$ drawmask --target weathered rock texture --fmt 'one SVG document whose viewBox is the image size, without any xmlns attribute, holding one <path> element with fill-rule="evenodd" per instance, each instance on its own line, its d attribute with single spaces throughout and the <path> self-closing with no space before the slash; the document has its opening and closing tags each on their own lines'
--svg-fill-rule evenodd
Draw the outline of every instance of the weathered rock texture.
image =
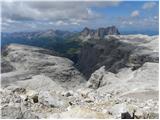
<svg viewBox="0 0 160 120">
<path fill-rule="evenodd" d="M 104 39 L 95 40 L 93 39 L 88 41 L 82 48 L 79 56 L 79 60 L 78 64 L 81 71 L 81 72 L 85 74 L 87 78 L 90 77 L 91 73 L 92 73 L 99 68 L 104 65 L 106 70 L 112 72 L 117 73 L 120 68 L 128 67 L 132 67 L 132 69 L 136 69 L 143 65 L 146 62 L 153 62 L 157 63 L 159 62 L 158 49 L 158 45 L 157 47 L 158 41 L 158 36 L 154 36 L 150 37 L 146 35 L 111 35 Z"/>
<path fill-rule="evenodd" d="M 52 52 L 51 51 L 40 48 L 22 45 L 14 44 L 12 44 L 7 47 L 5 52 L 6 54 L 4 58 L 7 61 L 16 69 L 14 71 L 2 74 L 2 86 L 7 86 L 10 84 L 17 84 L 18 81 L 26 82 L 27 83 L 31 80 L 30 84 L 34 84 L 31 86 L 36 88 L 40 85 L 38 83 L 36 87 L 36 83 L 41 77 L 42 81 L 38 81 L 44 84 L 42 85 L 46 84 L 46 88 L 48 88 L 47 85 L 52 86 L 52 85 L 57 83 L 61 86 L 67 89 L 68 88 L 74 88 L 75 86 L 80 84 L 80 83 L 85 81 L 85 80 L 79 71 L 73 66 L 73 62 L 66 58 L 58 57 L 52 55 L 57 55 Z M 8 68 L 8 66 L 2 66 L 2 70 Z M 36 75 L 43 75 L 38 78 L 39 77 L 33 77 Z M 50 78 L 44 78 L 46 77 L 44 76 L 48 77 Z M 38 80 L 35 82 L 36 78 Z M 43 83 L 45 82 L 49 82 L 47 83 Z M 53 89 L 52 87 L 50 88 Z"/>
<path fill-rule="evenodd" d="M 120 34 L 118 30 L 115 26 L 112 26 L 104 28 L 99 28 L 96 30 L 87 28 L 86 26 L 82 31 L 79 36 L 79 39 L 83 41 L 86 41 L 90 39 L 102 39 L 106 37 L 104 36 L 111 35 L 119 35 Z"/>
<path fill-rule="evenodd" d="M 88 81 L 84 79 L 81 73 L 73 66 L 73 62 L 66 58 L 56 56 L 56 54 L 44 49 L 28 46 L 14 44 L 10 45 L 6 48 L 5 55 L 3 55 L 3 60 L 7 61 L 8 65 L 13 67 L 15 69 L 7 69 L 11 67 L 3 65 L 4 73 L 1 74 L 2 89 L 0 90 L 1 104 L 1 117 L 4 118 L 20 119 L 53 118 L 95 118 L 99 119 L 106 118 L 104 119 L 115 118 L 125 118 L 158 119 L 159 115 L 158 110 L 159 107 L 158 102 L 158 95 L 159 91 L 158 84 L 158 75 L 159 71 L 158 66 L 158 36 L 131 35 L 125 36 L 119 36 L 109 36 L 104 40 L 88 41 L 82 49 L 79 63 L 82 71 L 88 77 Z"/>
</svg>

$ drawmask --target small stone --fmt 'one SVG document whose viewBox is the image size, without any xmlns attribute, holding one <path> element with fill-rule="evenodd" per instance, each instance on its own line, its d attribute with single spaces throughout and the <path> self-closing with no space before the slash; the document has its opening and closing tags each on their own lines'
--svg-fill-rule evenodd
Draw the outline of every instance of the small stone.
<svg viewBox="0 0 160 120">
<path fill-rule="evenodd" d="M 62 92 L 62 96 L 69 97 L 69 96 L 73 96 L 73 91 L 68 91 L 63 93 Z"/>
<path fill-rule="evenodd" d="M 32 99 L 34 103 L 38 103 L 38 96 L 34 95 L 36 96 L 32 97 Z"/>
<path fill-rule="evenodd" d="M 35 91 L 33 90 L 28 90 L 26 94 L 27 96 L 31 98 L 39 94 Z"/>
<path fill-rule="evenodd" d="M 92 90 L 93 89 L 85 88 L 83 89 L 78 89 L 77 91 L 81 96 L 85 98 L 89 96 L 88 95 Z"/>
<path fill-rule="evenodd" d="M 55 93 L 54 93 L 47 91 L 42 91 L 44 92 L 40 92 L 38 97 L 38 101 L 43 104 L 50 107 L 57 107 L 68 106 L 69 105 L 67 99 L 66 101 L 65 97 L 58 95 Z"/>
<path fill-rule="evenodd" d="M 26 91 L 26 89 L 24 88 L 17 88 L 12 91 L 14 92 L 21 93 L 25 93 Z"/>
<path fill-rule="evenodd" d="M 89 103 L 94 102 L 94 101 L 88 98 L 84 99 L 84 101 L 85 102 Z"/>
<path fill-rule="evenodd" d="M 139 119 L 143 119 L 144 118 L 144 114 L 142 110 L 138 109 L 137 109 L 135 113 L 135 118 Z"/>
<path fill-rule="evenodd" d="M 125 113 L 121 113 L 121 119 L 132 119 L 132 118 L 129 112 L 123 112 Z"/>
</svg>

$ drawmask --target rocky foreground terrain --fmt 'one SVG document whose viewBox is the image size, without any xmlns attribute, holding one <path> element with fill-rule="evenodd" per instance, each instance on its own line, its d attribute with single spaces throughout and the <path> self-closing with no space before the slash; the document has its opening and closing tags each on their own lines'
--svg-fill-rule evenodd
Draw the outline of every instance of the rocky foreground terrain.
<svg viewBox="0 0 160 120">
<path fill-rule="evenodd" d="M 158 95 L 159 91 L 158 84 L 158 77 L 159 71 L 158 67 L 159 63 L 158 48 L 158 36 L 134 35 L 108 35 L 105 39 L 97 41 L 92 40 L 88 40 L 81 50 L 79 58 L 78 67 L 74 67 L 74 63 L 69 59 L 57 56 L 55 52 L 36 47 L 34 47 L 16 44 L 12 44 L 6 47 L 2 54 L 1 64 L 2 66 L 1 82 L 2 84 L 0 93 L 1 99 L 1 114 L 2 118 L 33 118 L 100 118 L 143 118 L 158 119 L 159 116 L 158 111 L 159 106 L 158 103 Z"/>
</svg>

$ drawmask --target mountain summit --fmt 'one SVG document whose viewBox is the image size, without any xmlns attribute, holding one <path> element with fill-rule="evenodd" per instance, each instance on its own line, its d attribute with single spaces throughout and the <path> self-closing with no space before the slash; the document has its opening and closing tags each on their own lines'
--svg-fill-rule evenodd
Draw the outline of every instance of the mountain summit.
<svg viewBox="0 0 160 120">
<path fill-rule="evenodd" d="M 103 28 L 99 28 L 95 30 L 94 29 L 90 29 L 87 27 L 84 28 L 80 34 L 80 35 L 82 38 L 86 38 L 87 36 L 87 38 L 102 39 L 107 35 L 119 35 L 120 33 L 116 27 L 114 26 L 108 26 L 110 27 Z"/>
</svg>

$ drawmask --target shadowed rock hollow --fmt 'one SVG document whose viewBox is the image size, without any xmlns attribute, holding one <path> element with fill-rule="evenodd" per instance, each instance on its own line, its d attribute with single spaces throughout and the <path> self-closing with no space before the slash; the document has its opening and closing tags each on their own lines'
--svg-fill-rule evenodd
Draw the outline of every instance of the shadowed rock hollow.
<svg viewBox="0 0 160 120">
<path fill-rule="evenodd" d="M 106 39 L 102 39 L 98 40 L 90 39 L 81 49 L 81 51 L 79 57 L 78 63 L 80 71 L 81 71 L 88 79 L 92 73 L 97 69 L 104 65 L 106 70 L 109 71 L 116 73 L 122 68 L 127 67 L 131 67 L 132 69 L 136 69 L 143 65 L 146 62 L 154 62 L 158 63 L 159 61 L 157 43 L 158 45 L 158 36 L 149 37 L 145 35 L 120 35 L 118 36 L 112 35 L 106 37 Z"/>
</svg>

